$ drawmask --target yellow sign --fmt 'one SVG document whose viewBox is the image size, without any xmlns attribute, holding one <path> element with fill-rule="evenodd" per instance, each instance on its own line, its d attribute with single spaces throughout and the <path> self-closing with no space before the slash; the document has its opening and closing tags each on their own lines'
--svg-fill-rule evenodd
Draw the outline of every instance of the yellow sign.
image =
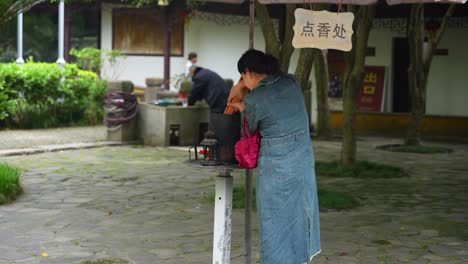
<svg viewBox="0 0 468 264">
<path fill-rule="evenodd" d="M 295 12 L 295 16 L 296 22 L 294 26 L 294 37 L 292 43 L 293 47 L 298 48 L 307 48 L 334 49 L 348 51 L 352 49 L 352 41 L 354 14 L 349 12 L 339 13 L 334 13 L 326 11 L 315 11 L 299 8 Z"/>
</svg>

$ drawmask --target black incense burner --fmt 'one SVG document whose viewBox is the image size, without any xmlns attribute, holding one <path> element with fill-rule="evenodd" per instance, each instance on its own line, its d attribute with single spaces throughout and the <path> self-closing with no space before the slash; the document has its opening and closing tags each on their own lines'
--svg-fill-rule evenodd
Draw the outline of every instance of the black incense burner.
<svg viewBox="0 0 468 264">
<path fill-rule="evenodd" d="M 234 147 L 236 143 L 240 138 L 241 123 L 240 120 L 241 119 L 240 114 L 228 115 L 220 113 L 211 113 L 209 131 L 206 132 L 204 139 L 200 142 L 199 146 L 194 146 L 189 149 L 189 161 L 199 161 L 202 166 L 220 166 L 237 164 L 234 152 Z M 192 150 L 194 150 L 194 154 L 192 158 Z"/>
</svg>

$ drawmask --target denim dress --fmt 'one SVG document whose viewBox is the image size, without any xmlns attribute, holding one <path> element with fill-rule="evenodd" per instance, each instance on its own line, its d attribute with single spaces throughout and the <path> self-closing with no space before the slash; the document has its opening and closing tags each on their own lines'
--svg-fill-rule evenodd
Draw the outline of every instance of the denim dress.
<svg viewBox="0 0 468 264">
<path fill-rule="evenodd" d="M 285 75 L 277 77 L 270 75 L 259 83 L 244 99 L 246 116 L 251 132 L 259 129 L 262 137 L 258 162 L 257 189 L 257 211 L 259 219 L 260 249 L 261 264 L 300 264 L 307 263 L 320 252 L 320 235 L 318 201 L 313 150 L 309 132 L 308 118 L 302 93 L 298 82 L 291 76 Z"/>
</svg>

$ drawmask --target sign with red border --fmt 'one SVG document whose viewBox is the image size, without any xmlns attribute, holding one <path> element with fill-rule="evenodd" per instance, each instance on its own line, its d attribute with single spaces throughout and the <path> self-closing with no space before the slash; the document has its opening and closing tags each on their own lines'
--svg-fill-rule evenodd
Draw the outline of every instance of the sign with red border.
<svg viewBox="0 0 468 264">
<path fill-rule="evenodd" d="M 385 70 L 385 66 L 365 66 L 365 73 L 364 77 L 357 99 L 357 111 L 382 112 L 382 107 L 384 90 Z"/>
</svg>

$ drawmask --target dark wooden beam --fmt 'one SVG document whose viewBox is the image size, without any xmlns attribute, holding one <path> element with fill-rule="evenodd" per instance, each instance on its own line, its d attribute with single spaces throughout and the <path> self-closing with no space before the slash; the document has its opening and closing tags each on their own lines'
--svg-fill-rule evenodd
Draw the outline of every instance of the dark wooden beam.
<svg viewBox="0 0 468 264">
<path fill-rule="evenodd" d="M 171 23 L 170 6 L 165 6 L 167 7 L 163 7 L 164 21 L 164 85 L 165 89 L 169 90 L 170 88 L 170 69 L 171 41 L 170 43 L 171 37 Z"/>
<path fill-rule="evenodd" d="M 64 58 L 66 62 L 70 62 L 71 58 L 69 52 L 71 48 L 71 26 L 72 8 L 71 4 L 65 4 L 65 11 L 64 24 L 65 22 L 64 29 Z"/>
</svg>

